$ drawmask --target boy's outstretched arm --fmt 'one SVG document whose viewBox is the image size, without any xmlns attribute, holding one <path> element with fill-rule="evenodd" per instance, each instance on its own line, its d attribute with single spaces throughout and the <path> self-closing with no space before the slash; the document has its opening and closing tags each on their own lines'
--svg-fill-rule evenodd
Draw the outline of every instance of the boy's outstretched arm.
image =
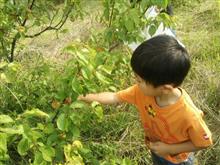
<svg viewBox="0 0 220 165">
<path fill-rule="evenodd" d="M 78 98 L 78 100 L 81 100 L 89 103 L 93 101 L 96 101 L 102 104 L 113 104 L 120 103 L 121 101 L 116 94 L 117 93 L 109 92 L 101 92 L 103 93 L 90 94 L 84 95 L 86 96 L 80 95 Z"/>
</svg>

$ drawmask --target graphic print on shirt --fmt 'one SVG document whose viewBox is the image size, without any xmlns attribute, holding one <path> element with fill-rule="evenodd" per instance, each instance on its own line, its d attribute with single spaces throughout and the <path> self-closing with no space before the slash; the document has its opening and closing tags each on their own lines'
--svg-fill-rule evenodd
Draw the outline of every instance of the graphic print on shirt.
<svg viewBox="0 0 220 165">
<path fill-rule="evenodd" d="M 152 107 L 152 105 L 147 106 L 149 107 L 145 106 L 145 110 L 147 111 L 150 116 L 155 117 L 156 116 L 156 112 Z"/>
<path fill-rule="evenodd" d="M 145 108 L 146 118 L 144 122 L 143 121 L 145 131 L 149 133 L 150 137 L 149 135 L 150 140 L 156 141 L 158 140 L 169 143 L 177 142 L 179 140 L 171 133 L 169 125 L 166 119 L 158 113 L 156 113 L 156 112 L 152 106 L 153 105 L 145 105 Z M 150 116 L 152 120 L 150 120 L 146 117 L 148 116 Z"/>
</svg>

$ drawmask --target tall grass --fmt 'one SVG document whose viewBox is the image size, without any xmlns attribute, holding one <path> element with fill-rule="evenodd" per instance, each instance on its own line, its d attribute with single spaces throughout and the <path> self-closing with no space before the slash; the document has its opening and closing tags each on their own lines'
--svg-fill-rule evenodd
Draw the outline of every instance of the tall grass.
<svg viewBox="0 0 220 165">
<path fill-rule="evenodd" d="M 220 6 L 218 1 L 203 0 L 199 2 L 195 5 L 195 1 L 191 7 L 179 6 L 175 10 L 176 16 L 178 21 L 177 26 L 177 35 L 181 38 L 183 42 L 186 46 L 191 56 L 192 62 L 192 68 L 187 80 L 184 85 L 187 90 L 191 95 L 195 103 L 198 107 L 204 111 L 205 115 L 205 119 L 213 134 L 214 144 L 212 148 L 203 151 L 197 152 L 199 163 L 199 165 L 216 165 L 220 163 L 220 147 L 219 143 L 220 137 L 218 132 L 220 131 L 219 127 L 220 123 L 219 113 L 220 109 L 220 42 Z"/>
</svg>

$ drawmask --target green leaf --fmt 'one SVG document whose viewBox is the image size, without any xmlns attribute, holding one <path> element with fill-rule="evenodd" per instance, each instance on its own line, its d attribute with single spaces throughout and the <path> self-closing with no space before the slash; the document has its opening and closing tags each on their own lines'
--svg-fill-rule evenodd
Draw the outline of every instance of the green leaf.
<svg viewBox="0 0 220 165">
<path fill-rule="evenodd" d="M 110 86 L 108 87 L 111 91 L 116 92 L 117 90 L 118 89 L 114 86 Z"/>
<path fill-rule="evenodd" d="M 0 133 L 0 152 L 3 151 L 6 153 L 7 151 L 7 134 L 3 133 Z"/>
<path fill-rule="evenodd" d="M 151 25 L 148 32 L 149 32 L 149 33 L 152 37 L 155 33 L 157 29 L 155 25 Z"/>
<path fill-rule="evenodd" d="M 35 152 L 33 165 L 41 165 L 41 164 L 43 161 L 43 157 L 41 153 L 42 152 L 37 152 L 39 151 Z"/>
<path fill-rule="evenodd" d="M 105 76 L 98 72 L 96 72 L 96 75 L 97 77 L 102 83 L 109 84 L 109 82 L 107 78 Z"/>
<path fill-rule="evenodd" d="M 36 140 L 43 137 L 43 133 L 35 130 L 32 130 L 31 133 L 32 136 L 34 141 L 38 141 Z"/>
<path fill-rule="evenodd" d="M 55 129 L 53 124 L 52 123 L 48 123 L 50 124 L 47 124 L 44 128 L 43 132 L 47 134 L 49 134 L 53 133 Z"/>
<path fill-rule="evenodd" d="M 0 131 L 8 134 L 23 134 L 24 131 L 22 126 L 17 126 L 19 127 L 11 128 L 4 128 L 0 127 Z"/>
<path fill-rule="evenodd" d="M 64 162 L 64 152 L 63 154 L 64 150 L 63 152 L 63 147 L 59 146 L 55 146 L 55 161 L 58 162 Z"/>
<path fill-rule="evenodd" d="M 51 162 L 53 157 L 55 156 L 55 152 L 54 148 L 53 148 L 49 146 L 42 146 L 42 148 L 41 146 L 39 150 L 41 151 L 44 161 L 45 159 L 46 161 Z"/>
<path fill-rule="evenodd" d="M 14 122 L 12 118 L 10 116 L 6 115 L 0 115 L 0 124 L 5 123 L 3 124 L 8 123 Z"/>
<path fill-rule="evenodd" d="M 10 81 L 6 75 L 4 74 L 6 73 L 1 73 L 0 76 L 0 81 L 7 82 L 5 83 L 10 83 Z"/>
<path fill-rule="evenodd" d="M 80 109 L 84 107 L 85 107 L 85 103 L 81 101 L 76 101 L 74 102 L 69 106 L 73 109 Z"/>
<path fill-rule="evenodd" d="M 78 58 L 78 62 L 79 61 L 83 62 L 81 64 L 87 65 L 89 62 L 88 61 L 85 57 L 85 55 L 82 55 L 80 51 L 79 53 L 77 50 L 76 54 Z M 82 53 L 89 53 L 84 51 L 85 50 L 89 50 L 87 49 L 83 49 L 81 50 L 85 52 Z"/>
<path fill-rule="evenodd" d="M 27 117 L 42 117 L 43 118 L 44 117 L 49 118 L 49 115 L 46 113 L 36 108 L 31 109 L 33 110 L 28 110 L 23 113 L 22 116 Z"/>
<path fill-rule="evenodd" d="M 71 126 L 70 130 L 72 134 L 73 138 L 77 138 L 80 137 L 80 129 L 76 126 Z"/>
<path fill-rule="evenodd" d="M 30 145 L 28 139 L 24 138 L 22 138 L 18 144 L 17 149 L 19 154 L 22 155 L 22 156 L 28 154 L 26 153 L 27 151 L 30 147 Z"/>
<path fill-rule="evenodd" d="M 136 27 L 139 26 L 140 22 L 140 20 L 138 10 L 137 8 L 133 8 L 132 10 L 131 8 L 129 15 L 130 19 L 132 19 L 134 23 L 136 26 Z M 133 30 L 138 30 L 136 29 L 135 29 Z"/>
<path fill-rule="evenodd" d="M 100 120 L 104 119 L 103 118 L 103 108 L 100 106 L 96 106 L 95 109 L 95 113 Z"/>
<path fill-rule="evenodd" d="M 58 117 L 57 121 L 57 125 L 58 129 L 59 129 L 63 131 L 67 130 L 68 124 L 68 120 L 65 114 L 63 113 Z"/>
<path fill-rule="evenodd" d="M 151 0 L 151 2 L 154 6 L 155 5 L 159 7 L 166 8 L 168 4 L 168 0 Z"/>
<path fill-rule="evenodd" d="M 81 94 L 83 90 L 83 87 L 82 89 L 81 85 L 75 77 L 72 81 L 72 90 L 79 94 Z"/>
<path fill-rule="evenodd" d="M 126 19 L 124 22 L 124 24 L 128 32 L 130 32 L 134 31 L 134 27 L 135 28 L 133 20 L 129 19 Z"/>
<path fill-rule="evenodd" d="M 82 74 L 85 79 L 90 79 L 91 76 L 91 72 L 90 71 L 87 67 L 83 67 L 81 70 Z"/>
<path fill-rule="evenodd" d="M 163 24 L 164 22 L 166 26 L 169 26 L 172 22 L 170 16 L 166 13 L 161 13 L 158 15 L 158 19 L 159 17 L 163 22 Z"/>
<path fill-rule="evenodd" d="M 148 0 L 142 0 L 140 4 L 140 8 L 141 7 L 143 11 L 147 8 L 148 8 L 150 4 Z"/>
<path fill-rule="evenodd" d="M 108 66 L 100 65 L 101 66 L 97 67 L 106 73 L 110 75 L 112 74 L 113 67 L 112 66 Z"/>
<path fill-rule="evenodd" d="M 91 105 L 94 109 L 96 106 L 102 105 L 98 102 L 97 101 L 93 101 Z"/>
<path fill-rule="evenodd" d="M 53 132 L 52 135 L 51 133 L 47 139 L 47 145 L 52 145 L 54 142 L 58 141 L 58 136 L 57 132 Z"/>
</svg>

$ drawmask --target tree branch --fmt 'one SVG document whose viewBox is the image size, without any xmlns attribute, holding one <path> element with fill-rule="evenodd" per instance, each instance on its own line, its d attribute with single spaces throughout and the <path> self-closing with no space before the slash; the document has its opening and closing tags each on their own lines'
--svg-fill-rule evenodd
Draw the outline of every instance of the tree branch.
<svg viewBox="0 0 220 165">
<path fill-rule="evenodd" d="M 110 27 L 112 23 L 113 17 L 114 12 L 115 0 L 114 0 L 112 5 L 111 14 L 109 17 L 109 23 L 108 27 Z"/>
<path fill-rule="evenodd" d="M 63 14 L 63 15 L 59 22 L 55 25 L 53 26 L 51 26 L 53 21 L 54 17 L 52 19 L 49 26 L 45 28 L 39 32 L 35 34 L 31 35 L 25 35 L 26 38 L 32 38 L 36 37 L 40 35 L 46 31 L 51 30 L 58 30 L 62 28 L 66 21 L 69 16 L 70 12 L 71 12 L 71 8 L 70 8 L 65 16 L 65 14 Z"/>
<path fill-rule="evenodd" d="M 11 52 L 9 57 L 8 58 L 11 63 L 14 59 L 14 53 L 17 41 L 20 37 L 19 31 L 18 34 L 17 32 L 13 39 L 11 45 Z M 35 0 L 32 0 L 32 2 L 29 7 L 30 11 L 32 9 L 35 2 Z M 21 26 L 25 26 L 26 23 L 28 18 L 26 17 L 22 23 Z"/>
</svg>

